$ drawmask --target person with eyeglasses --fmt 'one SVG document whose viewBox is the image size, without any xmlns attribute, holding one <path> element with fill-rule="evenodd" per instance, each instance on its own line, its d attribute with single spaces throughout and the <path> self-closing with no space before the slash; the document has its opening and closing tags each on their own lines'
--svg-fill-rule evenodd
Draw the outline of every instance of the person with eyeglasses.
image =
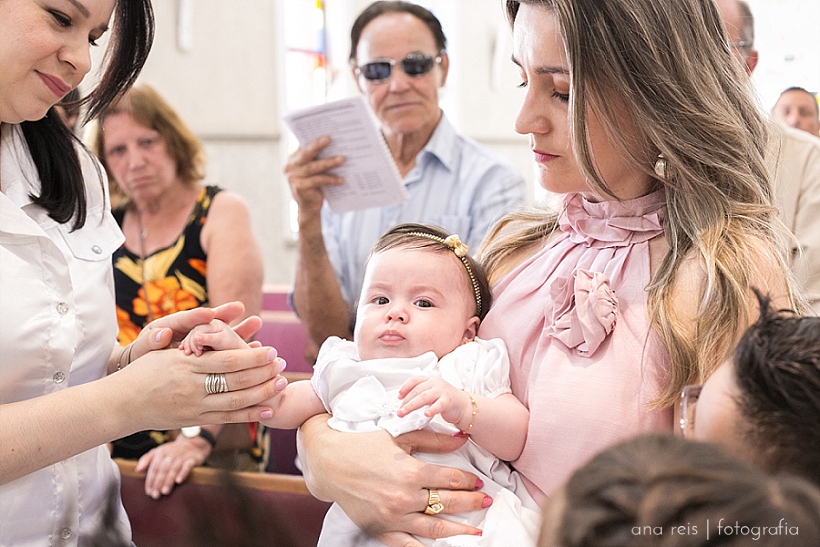
<svg viewBox="0 0 820 547">
<path fill-rule="evenodd" d="M 679 432 L 685 438 L 717 443 L 730 453 L 747 460 L 768 472 L 784 472 L 801 476 L 820 486 L 820 367 L 820 317 L 800 316 L 789 310 L 772 309 L 769 298 L 758 294 L 760 305 L 760 317 L 742 336 L 733 354 L 701 385 L 686 386 L 681 395 Z"/>
<path fill-rule="evenodd" d="M 791 264 L 798 286 L 803 292 L 813 313 L 820 316 L 820 139 L 814 138 L 805 132 L 778 124 L 769 118 L 771 125 L 766 161 L 770 171 L 774 191 L 773 202 L 779 213 L 779 219 L 788 231 L 785 235 L 787 249 L 791 255 Z M 755 48 L 754 19 L 748 3 L 742 0 L 715 0 L 726 26 L 727 36 L 733 52 L 749 77 L 757 66 L 759 56 Z"/>
<path fill-rule="evenodd" d="M 327 172 L 344 161 L 344 157 L 316 158 L 330 142 L 324 137 L 296 151 L 290 157 L 284 170 L 298 208 L 298 254 L 292 302 L 312 341 L 311 356 L 330 335 L 352 340 L 356 303 L 361 292 L 366 259 L 374 242 L 391 226 L 407 222 L 435 224 L 452 233 L 459 233 L 469 247 L 476 249 L 494 221 L 510 209 L 525 202 L 527 193 L 524 178 L 496 152 L 458 134 L 438 105 L 439 91 L 447 79 L 450 65 L 445 36 L 439 21 L 431 11 L 407 1 L 382 1 L 371 4 L 359 14 L 352 27 L 350 61 L 355 80 L 379 122 L 385 140 L 399 170 L 410 197 L 404 204 L 333 215 L 324 203 L 323 187 L 343 184 L 343 180 Z"/>
<path fill-rule="evenodd" d="M 536 208 L 506 215 L 491 231 L 477 255 L 491 280 L 493 304 L 479 327 L 478 337 L 503 339 L 509 350 L 511 390 L 531 412 L 523 453 L 511 462 L 535 500 L 542 504 L 585 462 L 610 445 L 643 433 L 672 434 L 675 408 L 683 387 L 708 377 L 729 355 L 758 312 L 753 286 L 772 293 L 778 306 L 795 306 L 785 254 L 772 224 L 774 215 L 764 154 L 768 127 L 751 95 L 748 80 L 731 53 L 718 10 L 712 0 L 506 0 L 506 8 L 523 101 L 514 128 L 529 138 L 540 186 L 563 196 L 561 210 Z M 412 536 L 435 538 L 477 531 L 423 513 L 428 488 L 437 490 L 444 513 L 478 510 L 484 495 L 475 475 L 454 468 L 418 464 L 413 452 L 445 452 L 458 446 L 458 439 L 415 432 L 392 440 L 384 435 L 340 433 L 329 428 L 327 414 L 309 418 L 301 427 L 300 458 L 310 490 L 318 497 L 335 501 L 359 527 L 385 545 L 420 546 Z"/>
</svg>

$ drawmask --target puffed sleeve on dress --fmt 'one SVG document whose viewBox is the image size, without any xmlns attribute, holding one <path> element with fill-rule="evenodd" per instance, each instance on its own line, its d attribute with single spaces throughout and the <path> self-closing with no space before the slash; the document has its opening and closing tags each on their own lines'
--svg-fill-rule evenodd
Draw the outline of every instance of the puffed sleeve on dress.
<svg viewBox="0 0 820 547">
<path fill-rule="evenodd" d="M 492 398 L 511 391 L 509 374 L 510 370 L 508 354 L 504 342 L 498 338 L 487 340 L 477 339 L 461 346 L 440 360 L 440 371 L 443 378 L 451 384 L 461 388 L 470 393 Z"/>
</svg>

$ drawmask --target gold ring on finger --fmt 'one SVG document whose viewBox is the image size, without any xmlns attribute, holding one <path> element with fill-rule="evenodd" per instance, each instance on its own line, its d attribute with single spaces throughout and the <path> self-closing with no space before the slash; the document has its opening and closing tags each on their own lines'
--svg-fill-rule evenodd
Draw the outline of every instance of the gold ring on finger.
<svg viewBox="0 0 820 547">
<path fill-rule="evenodd" d="M 433 515 L 437 514 L 442 511 L 444 507 L 442 502 L 438 491 L 433 489 L 428 489 L 428 499 L 427 506 L 423 512 L 428 515 Z"/>
</svg>

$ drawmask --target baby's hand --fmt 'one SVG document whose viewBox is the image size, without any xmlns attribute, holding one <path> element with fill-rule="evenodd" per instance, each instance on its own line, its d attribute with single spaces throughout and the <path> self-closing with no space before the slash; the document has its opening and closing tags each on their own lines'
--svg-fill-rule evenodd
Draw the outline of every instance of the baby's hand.
<svg viewBox="0 0 820 547">
<path fill-rule="evenodd" d="M 179 349 L 184 351 L 187 356 L 193 353 L 200 356 L 205 349 L 217 350 L 240 349 L 244 349 L 250 347 L 230 326 L 219 320 L 216 319 L 207 324 L 200 325 L 192 329 L 179 345 Z"/>
<path fill-rule="evenodd" d="M 472 405 L 470 397 L 467 393 L 453 386 L 441 378 L 417 376 L 410 379 L 400 388 L 399 397 L 405 401 L 397 412 L 398 417 L 402 417 L 423 406 L 431 405 L 424 413 L 426 417 L 431 417 L 440 414 L 444 420 L 456 426 L 466 418 L 470 417 L 472 412 Z"/>
</svg>

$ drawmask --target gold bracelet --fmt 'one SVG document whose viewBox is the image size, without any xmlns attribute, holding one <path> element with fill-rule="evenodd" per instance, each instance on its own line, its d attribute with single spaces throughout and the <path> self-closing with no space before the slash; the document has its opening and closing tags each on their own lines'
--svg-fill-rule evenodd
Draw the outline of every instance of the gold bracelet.
<svg viewBox="0 0 820 547">
<path fill-rule="evenodd" d="M 131 360 L 131 353 L 133 342 L 122 348 L 120 352 L 116 361 L 116 371 L 119 371 L 126 366 L 130 364 Z M 125 360 L 123 365 L 123 356 L 125 356 Z"/>
<path fill-rule="evenodd" d="M 470 400 L 472 407 L 472 412 L 471 419 L 470 423 L 468 427 L 465 431 L 462 431 L 462 433 L 469 435 L 474 424 L 475 418 L 478 411 L 478 406 L 474 396 L 465 390 L 461 390 L 467 394 Z"/>
</svg>

